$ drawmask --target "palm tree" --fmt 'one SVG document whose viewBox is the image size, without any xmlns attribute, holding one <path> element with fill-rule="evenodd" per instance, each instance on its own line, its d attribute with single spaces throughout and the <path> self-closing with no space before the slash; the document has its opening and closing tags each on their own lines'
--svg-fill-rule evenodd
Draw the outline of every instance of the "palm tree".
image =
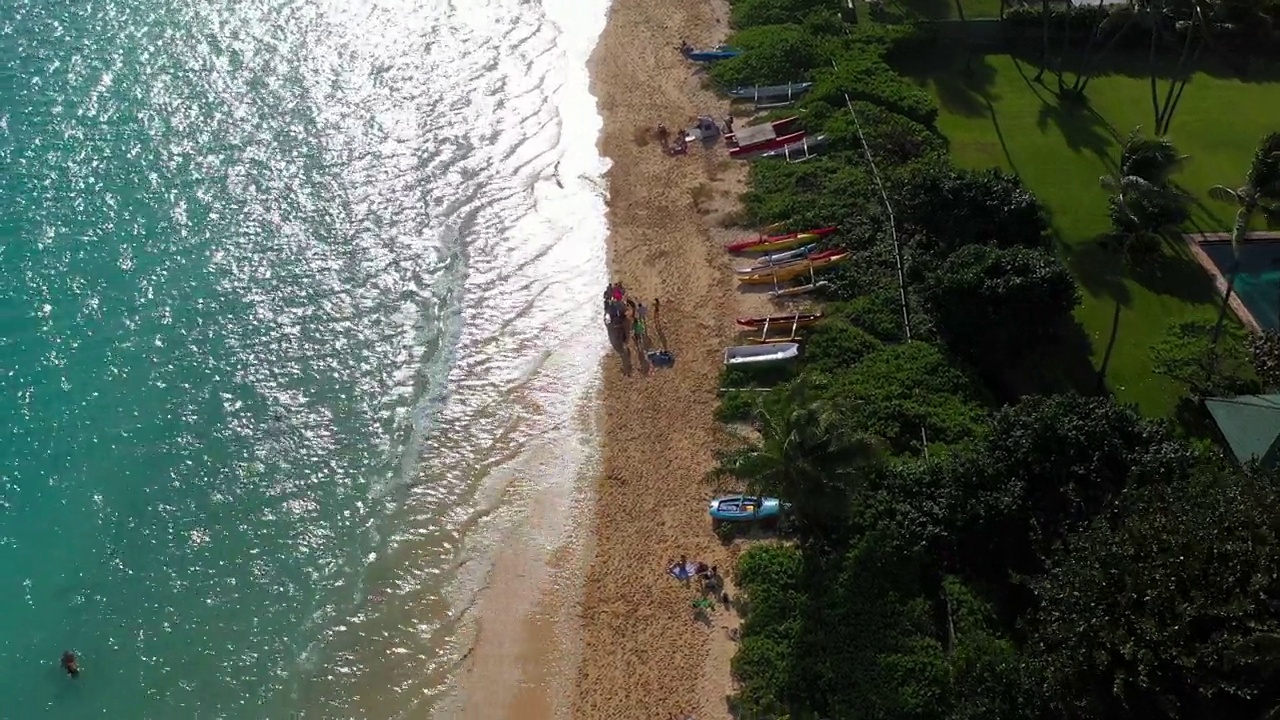
<svg viewBox="0 0 1280 720">
<path fill-rule="evenodd" d="M 1241 244 L 1245 239 L 1254 214 L 1259 211 L 1273 217 L 1280 216 L 1280 133 L 1271 133 L 1262 139 L 1253 157 L 1243 185 L 1236 188 L 1217 185 L 1209 189 L 1209 196 L 1216 201 L 1235 204 L 1237 210 L 1230 238 L 1234 259 L 1228 275 L 1226 289 L 1213 334 L 1212 346 L 1215 353 L 1224 326 L 1227 310 L 1233 294 L 1239 265 L 1238 253 Z"/>
<path fill-rule="evenodd" d="M 1171 176 L 1181 167 L 1187 156 L 1178 154 L 1174 145 L 1168 138 L 1148 138 L 1142 135 L 1140 128 L 1135 128 L 1125 140 L 1115 173 L 1100 177 L 1102 187 L 1112 193 L 1111 204 L 1111 216 L 1115 237 L 1122 239 L 1122 249 L 1127 249 L 1131 241 L 1137 238 L 1162 235 L 1168 228 L 1176 226 L 1186 219 L 1186 209 L 1189 199 L 1171 183 Z"/>
<path fill-rule="evenodd" d="M 830 406 L 813 398 L 805 381 L 797 380 L 776 390 L 758 406 L 755 416 L 759 440 L 719 453 L 717 466 L 710 474 L 713 480 L 735 479 L 745 483 L 747 492 L 777 496 L 790 504 L 802 538 L 824 535 L 848 514 L 851 493 L 860 485 L 864 472 L 879 456 L 877 443 L 868 437 L 849 437 L 838 429 Z"/>
</svg>

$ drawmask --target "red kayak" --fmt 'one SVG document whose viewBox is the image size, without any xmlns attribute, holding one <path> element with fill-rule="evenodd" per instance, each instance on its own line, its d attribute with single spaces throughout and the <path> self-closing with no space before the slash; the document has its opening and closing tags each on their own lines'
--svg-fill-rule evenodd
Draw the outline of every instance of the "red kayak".
<svg viewBox="0 0 1280 720">
<path fill-rule="evenodd" d="M 769 245 L 796 240 L 802 236 L 809 236 L 804 239 L 824 237 L 838 230 L 837 225 L 823 228 L 790 233 L 781 235 L 763 236 L 738 241 L 728 245 L 727 249 L 732 252 L 737 252 L 763 245 Z"/>
<path fill-rule="evenodd" d="M 728 152 L 731 157 L 740 157 L 782 148 L 805 139 L 806 132 L 802 130 L 796 132 L 763 140 L 747 146 L 731 147 Z"/>
</svg>

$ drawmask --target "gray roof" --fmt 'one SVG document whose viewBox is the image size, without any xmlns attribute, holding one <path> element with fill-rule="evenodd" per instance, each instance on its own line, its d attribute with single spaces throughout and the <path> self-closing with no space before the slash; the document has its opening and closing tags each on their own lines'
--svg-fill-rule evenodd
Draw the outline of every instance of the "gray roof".
<svg viewBox="0 0 1280 720">
<path fill-rule="evenodd" d="M 1242 463 L 1256 460 L 1266 466 L 1275 466 L 1280 458 L 1280 415 L 1280 394 L 1264 395 L 1246 395 L 1229 398 L 1211 398 L 1205 400 L 1205 404 L 1234 455 Z"/>
</svg>

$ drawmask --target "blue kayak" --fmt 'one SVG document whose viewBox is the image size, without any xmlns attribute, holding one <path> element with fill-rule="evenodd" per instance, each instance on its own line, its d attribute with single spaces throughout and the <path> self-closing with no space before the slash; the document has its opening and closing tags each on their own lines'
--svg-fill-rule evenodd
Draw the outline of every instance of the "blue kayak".
<svg viewBox="0 0 1280 720">
<path fill-rule="evenodd" d="M 716 521 L 738 522 L 771 519 L 779 516 L 786 507 L 778 498 L 744 495 L 732 495 L 713 499 L 709 505 L 709 513 L 712 519 Z"/>
<path fill-rule="evenodd" d="M 684 53 L 687 58 L 693 61 L 700 62 L 714 62 L 735 57 L 741 54 L 740 50 L 726 46 L 719 46 L 710 50 L 688 50 Z"/>
</svg>

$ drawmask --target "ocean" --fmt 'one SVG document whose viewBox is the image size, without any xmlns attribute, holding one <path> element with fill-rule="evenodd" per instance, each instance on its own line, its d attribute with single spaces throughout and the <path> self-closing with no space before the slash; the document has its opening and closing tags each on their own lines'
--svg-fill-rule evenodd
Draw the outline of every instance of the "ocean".
<svg viewBox="0 0 1280 720">
<path fill-rule="evenodd" d="M 588 86 L 587 61 L 605 20 L 607 0 L 14 0 L 0 25 L 0 429 L 0 718 L 425 718 L 449 692 L 468 646 L 476 594 L 503 544 L 553 549 L 567 531 L 582 481 L 597 463 L 592 404 L 607 343 L 597 304 L 605 279 L 604 161 L 595 148 L 601 122 Z M 63 649 L 77 651 L 84 672 L 73 681 L 57 667 Z"/>
</svg>

